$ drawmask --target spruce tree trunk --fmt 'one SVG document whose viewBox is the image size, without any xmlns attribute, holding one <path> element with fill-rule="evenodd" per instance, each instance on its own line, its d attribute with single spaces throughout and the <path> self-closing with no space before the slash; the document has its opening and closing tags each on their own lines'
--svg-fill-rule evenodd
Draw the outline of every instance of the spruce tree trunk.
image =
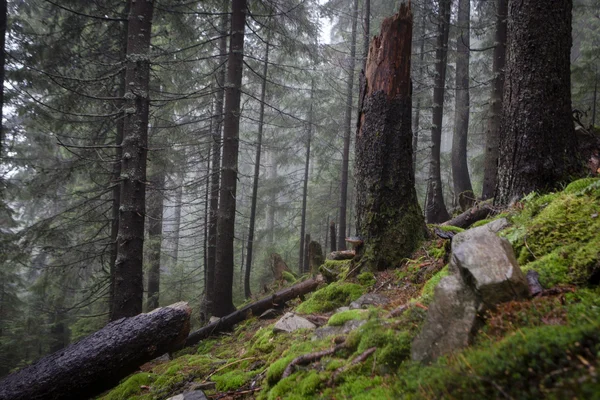
<svg viewBox="0 0 600 400">
<path fill-rule="evenodd" d="M 330 223 L 329 229 L 330 239 L 330 252 L 334 252 L 337 251 L 336 242 L 336 227 L 335 222 L 333 219 Z"/>
<path fill-rule="evenodd" d="M 128 25 L 124 125 L 122 148 L 121 178 L 117 258 L 115 266 L 114 306 L 112 320 L 141 314 L 143 299 L 143 256 L 146 170 L 148 136 L 150 53 L 151 29 L 154 3 L 147 1 L 142 2 L 131 0 Z"/>
<path fill-rule="evenodd" d="M 205 301 L 206 311 L 209 316 L 213 314 L 213 306 L 215 298 L 214 288 L 216 256 L 217 250 L 217 224 L 219 204 L 219 198 L 221 171 L 221 140 L 224 115 L 223 114 L 224 105 L 225 79 L 227 56 L 227 31 L 229 2 L 224 0 L 222 4 L 222 15 L 220 20 L 219 61 L 221 66 L 217 74 L 217 80 L 218 90 L 216 96 L 215 115 L 214 117 L 212 139 L 212 161 L 209 220 L 208 233 L 207 263 L 205 283 Z"/>
<path fill-rule="evenodd" d="M 176 266 L 178 260 L 179 250 L 179 245 L 181 222 L 182 205 L 183 193 L 183 189 L 185 177 L 185 171 L 181 171 L 178 178 L 175 199 L 173 230 L 174 234 L 172 239 L 173 243 L 172 256 L 172 265 Z M 184 153 L 184 159 L 186 159 L 185 152 Z"/>
<path fill-rule="evenodd" d="M 230 44 L 227 67 L 227 83 L 225 89 L 225 100 L 223 134 L 223 155 L 221 173 L 221 183 L 217 230 L 217 250 L 214 277 L 214 293 L 213 314 L 218 317 L 224 316 L 234 311 L 232 296 L 234 265 L 234 249 L 236 198 L 238 159 L 241 86 L 243 71 L 243 58 L 245 23 L 247 9 L 246 0 L 232 0 Z"/>
<path fill-rule="evenodd" d="M 115 266 L 117 257 L 119 220 L 120 196 L 120 189 L 121 185 L 120 181 L 122 157 L 122 150 L 121 146 L 123 137 L 124 119 L 124 115 L 119 115 L 116 120 L 115 151 L 115 160 L 113 164 L 111 175 L 112 192 L 111 217 L 111 228 L 110 232 L 111 244 L 109 263 L 109 275 L 110 282 L 108 307 L 109 305 L 109 321 L 115 320 L 113 313 L 114 303 L 115 277 L 116 271 Z M 124 99 L 117 102 L 117 108 L 122 108 L 124 104 L 124 100 L 126 81 L 126 71 L 124 68 L 119 75 L 117 98 Z M 123 22 L 120 27 L 121 47 L 121 55 L 120 59 L 124 62 L 126 58 L 127 50 L 127 22 Z M 129 11 L 129 1 L 125 5 L 124 15 L 128 15 Z"/>
<path fill-rule="evenodd" d="M 415 108 L 415 117 L 413 123 L 413 136 L 412 140 L 413 160 L 413 170 L 416 170 L 417 157 L 419 136 L 420 122 L 421 106 L 421 95 L 417 96 L 417 100 Z M 420 83 L 423 79 L 424 72 L 425 36 L 426 13 L 423 12 L 421 23 L 421 30 L 422 28 L 421 36 L 419 40 L 419 66 L 417 75 L 417 79 Z"/>
<path fill-rule="evenodd" d="M 276 215 L 276 203 L 277 199 L 275 190 L 271 190 L 269 198 L 269 203 L 267 207 L 266 223 L 267 235 L 267 242 L 269 246 L 272 246 L 274 241 L 275 217 Z M 270 152 L 270 159 L 269 178 L 271 182 L 275 182 L 277 177 L 277 163 L 276 158 L 274 152 Z"/>
<path fill-rule="evenodd" d="M 362 68 L 364 72 L 366 67 L 366 63 L 368 56 L 369 47 L 370 39 L 370 21 L 371 17 L 370 4 L 370 0 L 364 0 L 363 30 L 364 28 L 363 37 L 363 63 Z"/>
<path fill-rule="evenodd" d="M 162 240 L 163 214 L 163 194 L 165 179 L 166 178 L 164 170 L 159 164 L 154 167 L 159 170 L 155 172 L 149 181 L 151 186 L 147 187 L 148 193 L 148 232 L 147 257 L 148 262 L 147 285 L 147 310 L 150 311 L 159 307 L 160 273 Z"/>
<path fill-rule="evenodd" d="M 467 156 L 467 144 L 469 124 L 469 118 L 470 96 L 469 92 L 470 28 L 470 0 L 458 0 L 458 14 L 457 27 L 459 31 L 457 35 L 456 85 L 455 90 L 455 118 L 452 148 L 452 169 L 454 196 L 462 211 L 469 209 L 475 200 L 468 169 Z"/>
<path fill-rule="evenodd" d="M 402 4 L 398 14 L 383 21 L 380 35 L 371 41 L 365 74 L 361 83 L 362 106 L 359 115 L 356 143 L 356 169 L 357 195 L 356 208 L 358 233 L 363 237 L 365 245 L 363 260 L 373 269 L 383 269 L 397 265 L 404 258 L 409 256 L 423 238 L 425 227 L 414 187 L 414 176 L 412 162 L 411 97 L 410 65 L 412 33 L 412 14 L 408 5 Z"/>
<path fill-rule="evenodd" d="M 5 135 L 3 122 L 4 90 L 5 66 L 5 40 L 7 25 L 7 0 L 0 0 L 0 76 L 0 160 L 3 158 L 4 140 Z M 3 200 L 3 184 L 0 188 L 0 200 Z"/>
<path fill-rule="evenodd" d="M 450 218 L 444 202 L 441 177 L 440 157 L 444 99 L 446 75 L 448 46 L 449 29 L 451 5 L 452 0 L 439 0 L 439 6 L 436 57 L 433 102 L 431 137 L 431 154 L 429 175 L 428 179 L 427 196 L 425 215 L 428 223 L 442 223 Z"/>
<path fill-rule="evenodd" d="M 500 121 L 502 109 L 503 90 L 505 77 L 505 73 L 504 69 L 506 58 L 507 18 L 508 0 L 497 0 L 495 43 L 493 58 L 492 75 L 493 73 L 492 90 L 490 101 L 490 113 L 486 135 L 485 153 L 484 160 L 484 175 L 482 193 L 482 200 L 493 198 L 496 184 L 500 135 Z"/>
<path fill-rule="evenodd" d="M 571 24 L 572 0 L 560 0 L 549 2 L 542 0 L 509 1 L 506 73 L 502 114 L 500 152 L 495 204 L 503 205 L 532 191 L 545 192 L 554 189 L 578 172 L 576 142 L 571 111 L 570 74 Z"/>
<path fill-rule="evenodd" d="M 269 53 L 269 42 L 267 39 L 265 50 L 265 57 L 263 65 L 263 77 L 261 85 L 261 96 L 259 114 L 259 120 L 257 140 L 256 147 L 257 145 L 256 153 L 251 204 L 251 208 L 249 224 L 249 229 L 247 245 L 246 264 L 244 284 L 245 298 L 251 297 L 250 282 L 251 267 L 253 252 L 254 236 L 256 213 L 258 189 L 258 183 L 259 179 L 264 122 L 264 115 L 266 92 L 268 67 Z"/>
<path fill-rule="evenodd" d="M 305 242 L 306 220 L 307 194 L 308 187 L 310 156 L 311 146 L 312 124 L 313 103 L 314 81 L 311 84 L 311 91 L 309 115 L 309 120 L 307 129 L 306 146 L 306 150 L 305 167 L 303 185 L 302 205 L 301 218 L 300 244 L 299 249 L 299 272 L 302 273 L 306 272 L 304 268 L 306 263 L 305 256 L 305 246 L 308 244 Z"/>
<path fill-rule="evenodd" d="M 338 242 L 336 247 L 341 250 L 345 249 L 347 204 L 348 184 L 349 157 L 350 141 L 352 129 L 352 114 L 353 102 L 354 80 L 354 75 L 356 51 L 357 28 L 358 12 L 358 0 L 354 0 L 353 6 L 352 23 L 352 28 L 350 48 L 350 55 L 345 107 L 344 126 L 344 142 L 342 158 L 342 166 L 340 196 Z"/>
</svg>

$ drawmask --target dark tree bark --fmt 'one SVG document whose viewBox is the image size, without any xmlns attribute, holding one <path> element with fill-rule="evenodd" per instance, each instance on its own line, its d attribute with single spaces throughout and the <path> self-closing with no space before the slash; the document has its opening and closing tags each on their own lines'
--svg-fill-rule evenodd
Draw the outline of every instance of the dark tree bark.
<svg viewBox="0 0 600 400">
<path fill-rule="evenodd" d="M 4 91 L 5 65 L 5 40 L 7 25 L 7 0 L 1 0 L 0 3 L 0 159 L 3 159 L 4 143 L 4 136 L 5 138 L 3 121 Z M 0 198 L 1 200 L 4 192 L 0 192 Z M 0 190 L 4 191 L 1 187 Z"/>
<path fill-rule="evenodd" d="M 216 95 L 215 114 L 213 124 L 212 141 L 212 152 L 211 156 L 212 162 L 210 200 L 210 219 L 208 228 L 207 263 L 205 282 L 205 300 L 206 312 L 209 316 L 213 314 L 213 306 L 215 298 L 214 286 L 217 248 L 217 225 L 219 205 L 219 197 L 221 172 L 221 138 L 222 134 L 225 84 L 225 78 L 227 58 L 227 33 L 229 1 L 225 0 L 222 3 L 222 15 L 220 21 L 219 58 L 220 66 L 217 76 L 217 80 L 218 90 Z"/>
<path fill-rule="evenodd" d="M 336 234 L 336 230 L 335 221 L 331 220 L 329 228 L 330 238 L 330 251 L 333 252 L 337 251 L 336 244 L 336 239 L 337 235 Z"/>
<path fill-rule="evenodd" d="M 305 234 L 304 242 L 304 246 L 303 251 L 304 249 L 303 263 L 300 267 L 300 272 L 303 273 L 307 273 L 309 270 L 309 245 L 311 241 L 311 237 L 309 233 Z"/>
<path fill-rule="evenodd" d="M 446 75 L 449 31 L 451 7 L 452 0 L 439 0 L 439 6 L 436 57 L 433 102 L 431 137 L 431 153 L 430 166 L 427 190 L 427 197 L 425 215 L 428 223 L 440 223 L 450 219 L 444 202 L 441 177 L 440 158 L 444 99 Z"/>
<path fill-rule="evenodd" d="M 455 201 L 460 205 L 462 212 L 471 207 L 475 200 L 468 169 L 467 154 L 467 143 L 469 124 L 470 93 L 469 89 L 470 31 L 470 0 L 458 0 L 458 15 L 457 26 L 459 30 L 457 37 L 456 81 L 455 94 L 455 118 L 452 148 L 452 172 Z"/>
<path fill-rule="evenodd" d="M 124 123 L 122 150 L 121 178 L 117 259 L 115 267 L 114 305 L 112 319 L 133 316 L 141 313 L 143 300 L 143 253 L 145 206 L 146 163 L 147 159 L 149 100 L 150 54 L 151 28 L 154 2 L 143 2 L 131 0 L 128 26 Z"/>
<path fill-rule="evenodd" d="M 571 18 L 572 1 L 568 0 L 548 2 L 541 0 L 523 0 L 519 1 L 509 1 L 506 74 L 501 125 L 500 153 L 495 203 L 504 205 L 532 191 L 544 192 L 554 189 L 578 172 L 577 143 L 572 120 L 570 82 Z"/>
<path fill-rule="evenodd" d="M 311 146 L 312 124 L 313 103 L 314 81 L 311 84 L 311 92 L 310 103 L 306 141 L 306 148 L 305 167 L 303 185 L 301 220 L 299 255 L 299 273 L 305 273 L 305 247 L 308 242 L 305 241 L 306 219 L 307 196 L 308 188 L 309 170 Z"/>
<path fill-rule="evenodd" d="M 368 56 L 369 47 L 370 39 L 370 21 L 371 17 L 370 4 L 370 0 L 364 0 L 363 19 L 363 62 L 362 68 L 364 72 L 366 67 L 366 63 Z"/>
<path fill-rule="evenodd" d="M 0 382 L 0 400 L 73 399 L 91 398 L 118 384 L 120 380 L 137 370 L 139 366 L 175 348 L 181 346 L 189 332 L 189 320 L 191 311 L 186 303 L 176 303 L 171 306 L 159 309 L 147 314 L 143 314 L 111 322 L 102 329 L 66 348 L 43 358 L 36 363 L 8 376 Z"/>
<path fill-rule="evenodd" d="M 175 197 L 175 201 L 173 227 L 173 234 L 172 265 L 174 266 L 177 264 L 179 252 L 179 245 L 181 222 L 182 204 L 183 194 L 183 190 L 185 178 L 185 171 L 181 171 L 178 175 L 177 185 Z M 183 159 L 186 159 L 184 151 Z"/>
<path fill-rule="evenodd" d="M 277 201 L 276 192 L 272 189 L 269 198 L 269 203 L 267 206 L 266 224 L 267 234 L 267 242 L 269 246 L 272 246 L 274 241 L 275 217 L 276 215 L 276 203 Z M 273 183 L 277 178 L 277 163 L 276 158 L 274 152 L 270 152 L 270 157 L 269 178 Z"/>
<path fill-rule="evenodd" d="M 420 125 L 421 103 L 421 96 L 417 96 L 417 99 L 415 109 L 415 116 L 413 122 L 413 136 L 412 140 L 413 158 L 413 170 L 416 170 L 419 135 Z M 425 36 L 426 14 L 427 13 L 423 12 L 421 23 L 421 28 L 422 30 L 419 41 L 419 66 L 417 75 L 417 79 L 420 83 L 423 79 L 424 71 L 425 40 Z"/>
<path fill-rule="evenodd" d="M 217 249 L 214 279 L 213 315 L 220 317 L 224 316 L 236 310 L 233 304 L 232 295 L 234 264 L 234 243 L 238 158 L 241 84 L 243 72 L 243 56 L 245 24 L 247 7 L 246 0 L 232 0 L 230 44 L 227 67 L 227 83 L 225 89 L 225 99 L 223 135 L 223 155 L 221 173 L 221 182 L 219 208 L 217 227 Z"/>
<path fill-rule="evenodd" d="M 147 310 L 150 311 L 159 307 L 160 273 L 162 240 L 163 216 L 163 193 L 166 175 L 162 166 L 158 165 L 154 167 L 157 169 L 149 181 L 151 186 L 147 186 L 148 194 L 148 232 L 147 257 L 148 264 L 147 283 Z"/>
<path fill-rule="evenodd" d="M 221 332 L 229 330 L 236 324 L 253 316 L 258 316 L 269 309 L 283 306 L 288 301 L 313 291 L 323 282 L 322 276 L 318 275 L 317 277 L 306 280 L 291 287 L 282 290 L 270 296 L 264 298 L 254 303 L 248 305 L 223 317 L 215 322 L 205 326 L 189 335 L 185 343 L 185 347 L 194 345 L 204 339 Z"/>
<path fill-rule="evenodd" d="M 259 179 L 264 122 L 264 113 L 266 93 L 269 54 L 269 42 L 267 39 L 265 50 L 265 56 L 263 64 L 263 72 L 261 87 L 261 96 L 259 114 L 258 131 L 256 147 L 256 153 L 251 204 L 251 208 L 249 224 L 249 229 L 247 245 L 247 254 L 244 285 L 245 297 L 248 298 L 251 296 L 250 283 L 250 279 L 253 251 L 255 223 L 258 192 L 258 183 Z"/>
<path fill-rule="evenodd" d="M 492 90 L 490 101 L 490 113 L 486 135 L 485 153 L 484 160 L 484 175 L 482 193 L 482 199 L 486 200 L 493 197 L 496 184 L 500 135 L 500 121 L 502 109 L 503 89 L 505 77 L 504 69 L 506 57 L 507 19 L 508 0 L 497 0 L 495 43 L 493 58 L 492 75 L 493 73 Z"/>
<path fill-rule="evenodd" d="M 355 60 L 356 56 L 357 23 L 358 17 L 358 0 L 354 0 L 352 18 L 352 28 L 350 48 L 350 54 L 346 96 L 344 123 L 344 142 L 342 158 L 342 166 L 340 196 L 338 236 L 337 248 L 341 250 L 345 249 L 347 204 L 348 184 L 349 156 L 350 143 L 352 127 L 352 115 L 353 101 Z"/>
<path fill-rule="evenodd" d="M 363 259 L 373 268 L 382 269 L 396 265 L 403 258 L 409 256 L 423 238 L 425 227 L 416 195 L 412 162 L 411 99 L 410 65 L 412 33 L 412 14 L 409 7 L 403 3 L 397 15 L 384 20 L 380 35 L 371 41 L 366 71 L 361 83 L 362 108 L 359 113 L 356 143 L 356 169 L 357 195 L 356 208 L 358 233 L 363 236 L 365 245 Z"/>
<path fill-rule="evenodd" d="M 116 120 L 116 128 L 115 143 L 117 146 L 115 149 L 115 159 L 112 169 L 112 202 L 111 207 L 112 211 L 111 220 L 111 228 L 110 232 L 111 244 L 109 263 L 110 284 L 109 291 L 109 318 L 111 321 L 115 319 L 113 314 L 116 266 L 115 268 L 118 249 L 118 238 L 120 198 L 121 176 L 122 150 L 121 146 L 123 137 L 124 121 L 124 115 L 119 115 Z M 126 83 L 126 70 L 122 70 L 119 76 L 118 90 L 117 97 L 124 100 L 118 100 L 118 107 L 123 109 Z M 121 60 L 125 62 L 127 51 L 127 32 L 128 26 L 127 22 L 122 22 L 120 26 L 121 48 Z M 124 15 L 128 15 L 129 11 L 129 1 L 125 5 Z"/>
</svg>

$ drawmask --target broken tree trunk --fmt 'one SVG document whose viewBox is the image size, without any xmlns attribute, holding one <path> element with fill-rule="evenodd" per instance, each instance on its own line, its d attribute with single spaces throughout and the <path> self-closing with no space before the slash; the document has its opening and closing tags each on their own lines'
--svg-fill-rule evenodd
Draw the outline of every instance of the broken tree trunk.
<svg viewBox="0 0 600 400">
<path fill-rule="evenodd" d="M 323 277 L 319 274 L 317 277 L 306 280 L 291 287 L 282 290 L 270 296 L 248 305 L 234 312 L 219 319 L 219 320 L 205 326 L 189 335 L 184 346 L 191 346 L 210 336 L 230 329 L 239 322 L 243 321 L 252 316 L 256 316 L 260 315 L 267 310 L 278 306 L 297 297 L 314 291 L 323 281 Z"/>
<path fill-rule="evenodd" d="M 481 203 L 469 209 L 457 216 L 443 223 L 442 225 L 447 226 L 449 225 L 465 229 L 467 228 L 476 222 L 485 219 L 496 212 L 493 206 L 488 202 L 486 203 Z"/>
<path fill-rule="evenodd" d="M 330 253 L 327 257 L 327 259 L 332 260 L 348 260 L 353 259 L 356 255 L 356 254 L 355 250 L 344 250 L 342 251 L 334 251 Z"/>
<path fill-rule="evenodd" d="M 100 330 L 74 344 L 43 358 L 36 363 L 8 376 L 0 382 L 0 400 L 67 399 L 90 398 L 116 385 L 122 379 L 137 370 L 139 366 L 179 346 L 185 339 L 189 331 L 189 321 L 191 310 L 184 301 L 167 307 L 160 308 L 148 313 L 113 321 Z"/>
<path fill-rule="evenodd" d="M 409 6 L 402 4 L 397 14 L 383 21 L 380 34 L 371 41 L 366 68 L 361 80 L 361 97 L 356 142 L 356 186 L 357 198 L 356 209 L 358 234 L 364 238 L 365 245 L 363 259 L 371 268 L 383 269 L 397 265 L 399 261 L 410 255 L 424 237 L 425 226 L 415 192 L 412 159 L 411 98 L 410 64 L 412 32 L 412 13 Z"/>
</svg>

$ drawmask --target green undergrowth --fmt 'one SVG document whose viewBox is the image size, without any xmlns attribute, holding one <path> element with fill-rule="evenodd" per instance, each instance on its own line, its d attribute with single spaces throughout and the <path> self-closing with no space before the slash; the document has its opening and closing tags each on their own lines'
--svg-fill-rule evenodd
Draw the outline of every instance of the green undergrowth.
<svg viewBox="0 0 600 400">
<path fill-rule="evenodd" d="M 598 283 L 600 271 L 600 197 L 600 180 L 596 178 L 586 178 L 571 183 L 561 192 L 539 195 L 532 193 L 522 200 L 523 209 L 510 217 L 513 226 L 504 231 L 503 235 L 512 243 L 520 265 L 525 272 L 531 269 L 536 270 L 540 275 L 540 283 L 547 288 L 560 284 L 583 285 L 590 283 Z"/>
<path fill-rule="evenodd" d="M 358 299 L 363 294 L 365 290 L 362 286 L 354 283 L 344 282 L 333 282 L 313 293 L 308 300 L 304 302 L 297 308 L 297 312 L 304 314 L 320 313 L 334 310 L 339 307 L 346 306 L 351 302 Z"/>
<path fill-rule="evenodd" d="M 365 320 L 364 324 L 352 332 L 317 340 L 310 329 L 289 333 L 273 332 L 274 320 L 268 322 L 252 318 L 239 324 L 232 332 L 203 341 L 196 347 L 180 353 L 171 361 L 155 365 L 126 379 L 103 399 L 163 399 L 186 390 L 192 382 L 213 381 L 216 389 L 206 391 L 208 396 L 218 397 L 229 391 L 245 391 L 252 382 L 262 389 L 246 398 L 271 399 L 447 399 L 500 398 L 526 399 L 599 398 L 600 388 L 597 372 L 600 349 L 600 263 L 600 179 L 592 178 L 573 182 L 561 192 L 542 195 L 530 194 L 508 211 L 475 225 L 481 225 L 506 216 L 511 225 L 500 234 L 510 240 L 523 271 L 536 270 L 545 289 L 559 285 L 553 293 L 527 300 L 502 304 L 485 315 L 485 323 L 468 349 L 442 357 L 428 366 L 411 361 L 411 343 L 420 332 L 437 285 L 448 273 L 450 240 L 435 238 L 422 244 L 416 252 L 392 271 L 362 273 L 354 278 L 347 277 L 352 261 L 327 261 L 324 265 L 332 274 L 332 282 L 313 293 L 292 312 L 330 316 L 327 328 L 341 326 L 351 320 Z M 346 305 L 371 289 L 390 297 L 392 303 L 384 308 L 333 312 L 338 308 Z M 284 370 L 297 357 L 333 348 L 340 342 L 345 343 L 342 348 L 315 361 L 295 367 L 290 377 L 282 378 Z M 391 310 L 404 305 L 403 312 L 392 315 Z"/>
</svg>

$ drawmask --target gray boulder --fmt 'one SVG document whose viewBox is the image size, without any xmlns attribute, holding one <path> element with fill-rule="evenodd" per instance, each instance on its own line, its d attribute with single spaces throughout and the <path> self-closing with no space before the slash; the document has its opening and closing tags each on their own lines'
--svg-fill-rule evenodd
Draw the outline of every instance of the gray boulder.
<svg viewBox="0 0 600 400">
<path fill-rule="evenodd" d="M 457 349 L 461 349 L 471 344 L 476 330 L 480 325 L 480 320 L 478 316 L 480 301 L 472 290 L 466 286 L 460 277 L 451 275 L 443 278 L 435 289 L 433 302 L 429 308 L 427 318 L 421 332 L 413 341 L 411 351 L 413 360 L 425 362 L 430 362 L 445 354 Z"/>
<path fill-rule="evenodd" d="M 464 242 L 471 240 L 478 237 L 483 233 L 498 233 L 510 225 L 506 218 L 501 218 L 490 222 L 484 225 L 466 230 L 456 235 L 452 239 L 452 249 Z"/>
<path fill-rule="evenodd" d="M 518 265 L 512 247 L 508 241 L 497 236 L 494 231 L 501 228 L 503 222 L 490 226 L 486 225 L 466 231 L 454 236 L 452 244 L 452 254 L 449 268 L 451 275 L 442 279 L 434 291 L 434 297 L 421 333 L 414 340 L 412 346 L 412 358 L 417 361 L 430 362 L 442 355 L 464 348 L 472 342 L 475 333 L 482 323 L 483 312 L 503 302 L 529 298 L 530 294 L 528 282 Z"/>
<path fill-rule="evenodd" d="M 296 315 L 294 313 L 288 312 L 276 323 L 273 329 L 274 332 L 286 332 L 288 333 L 293 332 L 299 329 L 315 329 L 316 325 L 304 318 Z"/>
<path fill-rule="evenodd" d="M 324 326 L 319 328 L 315 330 L 314 334 L 313 339 L 321 339 L 332 336 L 344 335 L 347 334 L 363 325 L 368 321 L 364 320 L 350 320 L 339 326 Z"/>
<path fill-rule="evenodd" d="M 478 235 L 456 245 L 453 242 L 450 270 L 454 272 L 458 271 L 466 284 L 476 291 L 487 308 L 493 308 L 497 304 L 508 301 L 522 299 L 530 297 L 529 285 L 525 276 L 519 267 L 512 247 L 506 239 L 499 237 L 490 230 L 481 230 Z"/>
<path fill-rule="evenodd" d="M 349 307 L 351 309 L 361 309 L 366 308 L 369 306 L 380 306 L 388 304 L 390 300 L 385 296 L 379 294 L 373 293 L 368 293 L 363 295 L 356 300 L 351 303 Z"/>
<path fill-rule="evenodd" d="M 183 393 L 169 398 L 166 400 L 208 400 L 206 396 L 203 391 L 199 390 Z"/>
</svg>

